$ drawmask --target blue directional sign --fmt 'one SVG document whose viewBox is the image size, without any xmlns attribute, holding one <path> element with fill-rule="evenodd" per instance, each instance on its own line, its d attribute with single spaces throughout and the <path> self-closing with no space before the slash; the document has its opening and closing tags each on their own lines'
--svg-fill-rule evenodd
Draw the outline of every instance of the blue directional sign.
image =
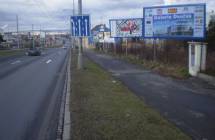
<svg viewBox="0 0 215 140">
<path fill-rule="evenodd" d="M 79 15 L 75 16 L 71 16 L 70 23 L 71 21 L 71 35 L 77 37 L 83 37 L 90 36 L 90 16 L 88 15 Z"/>
</svg>

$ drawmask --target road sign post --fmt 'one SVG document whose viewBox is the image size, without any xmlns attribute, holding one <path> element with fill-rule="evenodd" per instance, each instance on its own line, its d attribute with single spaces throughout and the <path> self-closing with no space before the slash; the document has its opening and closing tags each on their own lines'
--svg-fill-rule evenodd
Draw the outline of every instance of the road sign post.
<svg viewBox="0 0 215 140">
<path fill-rule="evenodd" d="M 83 47 L 83 37 L 89 37 L 90 35 L 90 16 L 88 15 L 75 15 L 71 16 L 71 35 L 74 37 L 79 37 L 79 47 L 78 60 L 78 64 L 77 69 L 82 69 L 83 65 L 82 59 Z"/>
<path fill-rule="evenodd" d="M 79 40 L 80 40 L 79 48 L 78 59 L 77 69 L 79 69 L 79 70 L 83 68 L 83 64 L 82 60 L 83 62 L 82 57 L 82 49 L 83 41 L 82 43 L 82 38 L 81 36 Z M 81 15 L 82 15 L 82 0 L 78 0 L 78 14 Z M 82 25 L 78 24 L 79 28 L 79 33 L 80 35 L 80 30 L 81 26 Z"/>
<path fill-rule="evenodd" d="M 75 16 L 71 16 L 71 35 L 74 37 L 81 37 L 79 38 L 85 37 L 89 37 L 90 35 L 90 16 L 88 15 L 73 15 Z"/>
</svg>

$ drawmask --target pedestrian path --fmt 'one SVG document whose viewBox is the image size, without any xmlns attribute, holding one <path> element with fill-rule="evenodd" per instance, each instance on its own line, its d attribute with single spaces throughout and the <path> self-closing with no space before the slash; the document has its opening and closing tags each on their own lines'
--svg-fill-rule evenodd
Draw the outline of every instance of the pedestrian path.
<svg viewBox="0 0 215 140">
<path fill-rule="evenodd" d="M 215 140 L 215 135 L 214 131 L 215 129 L 215 87 L 204 82 L 198 79 L 192 78 L 185 80 L 179 80 L 168 77 L 164 77 L 150 71 L 142 69 L 135 65 L 124 62 L 126 61 L 116 59 L 111 56 L 104 54 L 99 54 L 91 50 L 87 50 L 85 53 L 88 57 L 103 68 L 111 73 L 115 77 L 121 81 L 131 90 L 139 97 L 143 99 L 145 103 L 157 110 L 162 115 L 172 122 L 180 128 L 186 133 L 194 138 L 194 139 L 199 140 L 205 139 L 208 140 Z"/>
</svg>

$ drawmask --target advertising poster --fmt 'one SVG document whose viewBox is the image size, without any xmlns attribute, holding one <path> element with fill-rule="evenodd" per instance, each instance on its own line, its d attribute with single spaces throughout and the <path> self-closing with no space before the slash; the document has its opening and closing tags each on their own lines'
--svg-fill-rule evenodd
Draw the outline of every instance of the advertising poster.
<svg viewBox="0 0 215 140">
<path fill-rule="evenodd" d="M 154 7 L 150 7 L 144 8 L 144 20 L 145 24 L 144 31 L 144 37 L 149 38 L 176 38 L 201 39 L 205 38 L 205 21 L 205 4 L 194 4 L 190 5 L 182 5 L 170 6 Z"/>
<path fill-rule="evenodd" d="M 141 37 L 142 35 L 142 31 L 143 19 L 137 18 L 139 19 L 116 19 L 110 20 L 111 36 L 112 37 Z"/>
</svg>

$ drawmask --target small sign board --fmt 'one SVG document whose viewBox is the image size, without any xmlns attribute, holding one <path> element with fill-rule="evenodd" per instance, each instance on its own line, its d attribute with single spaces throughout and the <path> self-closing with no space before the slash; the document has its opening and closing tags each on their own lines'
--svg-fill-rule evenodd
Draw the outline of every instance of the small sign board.
<svg viewBox="0 0 215 140">
<path fill-rule="evenodd" d="M 70 23 L 71 21 L 71 35 L 77 37 L 85 37 L 90 36 L 90 16 L 88 15 L 78 15 L 74 16 L 71 16 Z"/>
<path fill-rule="evenodd" d="M 204 4 L 189 4 L 187 5 L 177 5 L 163 6 L 149 7 L 145 7 L 143 11 L 144 11 L 143 15 L 144 19 L 144 29 L 143 33 L 145 38 L 154 38 L 175 39 L 203 39 L 205 38 L 206 28 L 206 5 Z"/>
<path fill-rule="evenodd" d="M 40 32 L 40 38 L 41 38 L 45 39 L 46 35 L 46 33 L 44 32 Z"/>
<path fill-rule="evenodd" d="M 112 19 L 108 22 L 110 23 L 111 35 L 112 38 L 120 37 L 121 38 L 138 37 L 142 37 L 143 34 L 142 33 L 143 19 L 141 18 L 135 18 L 131 19 Z"/>
</svg>

